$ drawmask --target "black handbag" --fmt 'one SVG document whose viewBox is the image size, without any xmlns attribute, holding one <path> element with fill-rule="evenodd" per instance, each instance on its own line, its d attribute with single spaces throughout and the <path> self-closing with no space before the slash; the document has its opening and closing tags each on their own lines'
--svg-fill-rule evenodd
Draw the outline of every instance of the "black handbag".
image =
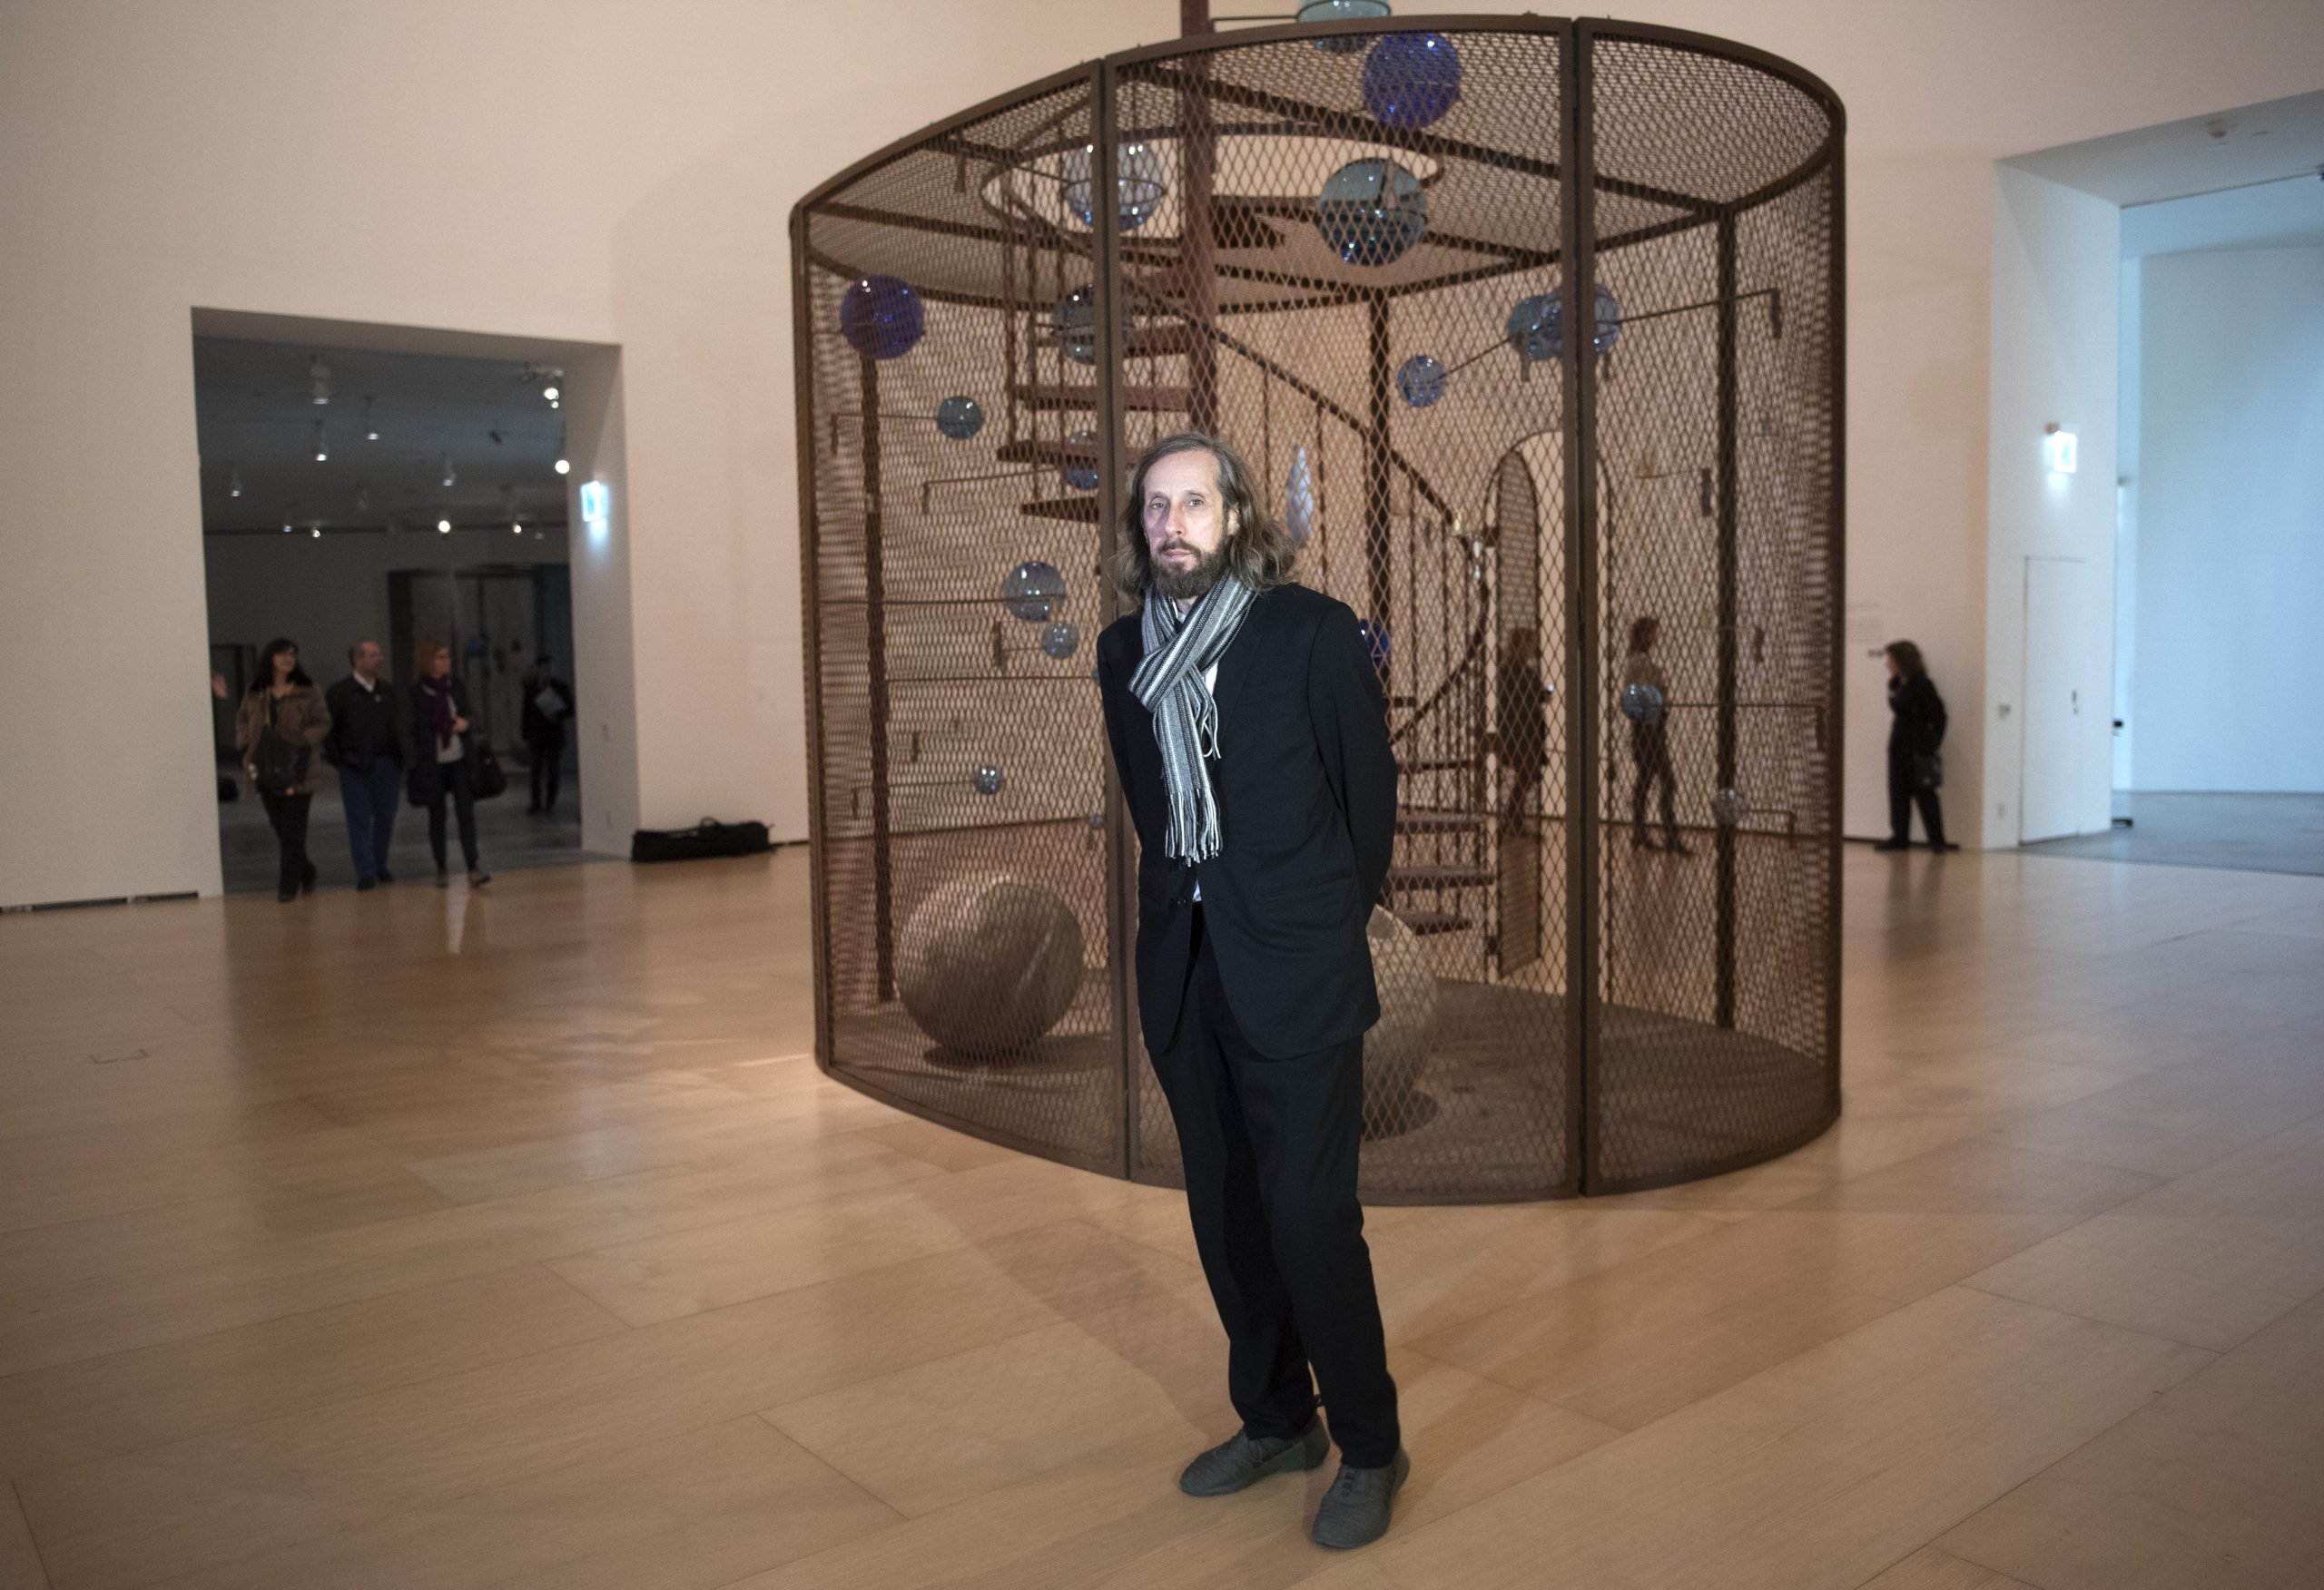
<svg viewBox="0 0 2324 1590">
<path fill-rule="evenodd" d="M 1941 788 L 1944 781 L 1944 771 L 1941 752 L 1932 752 L 1914 754 L 1911 763 L 1914 789 L 1930 790 Z"/>
<path fill-rule="evenodd" d="M 756 820 L 727 824 L 706 818 L 694 829 L 675 830 L 638 830 L 634 834 L 631 860 L 639 863 L 741 856 L 763 853 L 771 848 L 768 826 Z"/>
<path fill-rule="evenodd" d="M 283 736 L 274 726 L 275 702 L 269 699 L 267 721 L 251 751 L 251 761 L 255 785 L 263 795 L 284 796 L 294 793 L 306 778 L 310 764 L 311 748 Z"/>
<path fill-rule="evenodd" d="M 473 742 L 470 769 L 474 799 L 480 800 L 494 799 L 504 793 L 507 787 L 507 776 L 489 746 L 478 740 Z"/>
</svg>

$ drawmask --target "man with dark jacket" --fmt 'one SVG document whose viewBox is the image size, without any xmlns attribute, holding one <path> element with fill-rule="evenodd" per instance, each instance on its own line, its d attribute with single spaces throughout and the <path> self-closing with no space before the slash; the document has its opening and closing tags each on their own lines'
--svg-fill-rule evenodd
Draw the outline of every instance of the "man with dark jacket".
<svg viewBox="0 0 2324 1590">
<path fill-rule="evenodd" d="M 1317 1467 L 1328 1450 L 1316 1390 L 1344 1460 L 1312 1527 L 1319 1545 L 1354 1547 L 1383 1535 L 1407 1469 L 1356 1185 L 1363 1108 L 1363 1035 L 1380 1016 L 1366 930 L 1393 848 L 1397 776 L 1380 682 L 1352 610 L 1290 580 L 1295 547 L 1261 510 L 1246 466 L 1213 437 L 1185 432 L 1150 447 L 1133 476 L 1116 579 L 1140 611 L 1108 626 L 1097 646 L 1104 713 L 1114 764 L 1141 843 L 1136 959 L 1143 1036 L 1176 1120 L 1197 1250 L 1230 1343 L 1228 1388 L 1242 1429 L 1188 1465 L 1178 1482 L 1189 1495 L 1225 1496 L 1269 1475 Z"/>
<path fill-rule="evenodd" d="M 402 698 L 379 675 L 384 654 L 376 642 L 362 640 L 349 648 L 351 675 L 334 683 L 325 696 L 332 724 L 323 745 L 325 759 L 336 768 L 359 891 L 394 881 L 387 861 L 402 786 Z"/>
<path fill-rule="evenodd" d="M 575 708 L 572 686 L 554 675 L 552 659 L 544 653 L 522 679 L 520 731 L 530 759 L 530 801 L 527 813 L 553 811 L 559 791 L 568 722 Z"/>
</svg>

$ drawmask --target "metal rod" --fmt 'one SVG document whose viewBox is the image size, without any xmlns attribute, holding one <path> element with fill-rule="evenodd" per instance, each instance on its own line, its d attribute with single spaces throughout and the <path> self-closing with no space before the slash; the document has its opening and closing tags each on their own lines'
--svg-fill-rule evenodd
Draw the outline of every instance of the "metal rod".
<svg viewBox="0 0 2324 1590">
<path fill-rule="evenodd" d="M 1367 618 L 1385 634 L 1390 623 L 1393 593 L 1391 511 L 1390 385 L 1389 348 L 1391 329 L 1387 300 L 1374 295 L 1368 306 L 1369 340 L 1369 421 L 1366 431 L 1365 523 L 1370 580 Z M 1393 667 L 1393 650 L 1383 651 L 1375 635 L 1376 660 L 1384 688 L 1388 687 Z"/>
<path fill-rule="evenodd" d="M 884 559 L 877 361 L 865 355 L 860 358 L 862 472 L 864 493 L 864 569 L 873 794 L 873 859 L 875 955 L 878 997 L 883 1003 L 895 997 L 892 856 L 890 846 L 888 782 L 888 688 L 886 655 Z"/>
<path fill-rule="evenodd" d="M 1717 374 L 1715 422 L 1717 430 L 1717 789 L 1733 788 L 1737 780 L 1738 665 L 1736 630 L 1738 619 L 1739 458 L 1738 454 L 1739 354 L 1736 307 L 1738 240 L 1735 220 L 1729 215 L 1719 220 L 1715 233 Z M 1722 825 L 1715 837 L 1715 950 L 1714 1020 L 1723 1029 L 1735 1026 L 1737 993 L 1737 859 L 1732 829 Z"/>
<path fill-rule="evenodd" d="M 831 829 L 824 770 L 830 767 L 822 691 L 812 685 L 821 678 L 821 616 L 816 601 L 802 601 L 803 676 L 812 683 L 805 692 L 805 727 L 811 772 L 806 781 L 809 800 L 813 1034 L 813 1050 L 817 1066 L 828 1074 L 834 1061 L 829 850 Z M 809 597 L 820 592 L 820 535 L 813 414 L 816 362 L 812 342 L 812 287 L 807 214 L 796 208 L 790 218 L 795 410 L 800 418 L 796 432 L 802 594 Z"/>
<path fill-rule="evenodd" d="M 1124 489 L 1120 392 L 1122 282 L 1118 196 L 1118 77 L 1113 68 L 1100 62 L 1092 74 L 1096 129 L 1093 188 L 1103 199 L 1093 205 L 1093 245 L 1097 254 L 1092 280 L 1098 483 L 1098 574 L 1102 611 L 1109 620 L 1125 608 L 1119 594 L 1108 575 L 1126 527 L 1110 509 L 1121 502 Z M 1138 1115 L 1142 1066 L 1131 965 L 1136 939 L 1136 867 L 1131 823 L 1111 754 L 1101 745 L 1106 834 L 1108 962 L 1112 979 L 1109 1012 L 1117 1045 L 1112 1114 L 1118 1130 L 1118 1162 L 1126 1179 L 1137 1175 L 1141 1135 Z M 1189 24 L 1208 0 L 1180 0 Z"/>
<path fill-rule="evenodd" d="M 1594 362 L 1582 358 L 1562 361 L 1566 617 L 1577 677 L 1584 682 L 1567 698 L 1569 839 L 1567 849 L 1568 1183 L 1586 1194 L 1598 1183 L 1595 1098 L 1599 1053 L 1599 866 L 1600 808 L 1595 787 L 1600 758 L 1597 702 L 1600 678 L 1597 554 Z M 1570 263 L 1563 288 L 1569 321 L 1578 327 L 1593 294 L 1594 172 L 1592 40 L 1589 24 L 1571 24 L 1560 50 L 1561 154 L 1567 171 L 1584 174 L 1585 181 L 1564 182 L 1561 252 Z"/>
</svg>

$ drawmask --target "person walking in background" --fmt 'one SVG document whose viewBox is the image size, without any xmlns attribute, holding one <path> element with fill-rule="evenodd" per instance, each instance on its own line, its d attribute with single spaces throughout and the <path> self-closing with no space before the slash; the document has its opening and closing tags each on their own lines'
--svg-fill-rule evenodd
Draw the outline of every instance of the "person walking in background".
<svg viewBox="0 0 2324 1590">
<path fill-rule="evenodd" d="M 403 780 L 403 702 L 380 674 L 384 653 L 376 642 L 364 640 L 349 648 L 351 675 L 336 682 L 326 694 L 331 726 L 323 745 L 325 758 L 336 768 L 359 891 L 395 881 L 387 861 Z"/>
<path fill-rule="evenodd" d="M 278 898 L 286 903 L 314 888 L 318 872 L 307 854 L 306 837 L 314 783 L 315 751 L 330 732 L 330 712 L 322 694 L 300 666 L 297 646 L 288 639 L 275 639 L 261 651 L 256 678 L 238 707 L 234 740 L 245 772 L 259 793 L 278 841 L 280 855 Z"/>
<path fill-rule="evenodd" d="M 469 884 L 478 887 L 490 881 L 479 860 L 475 814 L 476 790 L 471 763 L 472 742 L 468 700 L 463 683 L 452 674 L 450 649 L 440 643 L 424 642 L 419 646 L 419 675 L 412 686 L 407 765 L 412 803 L 428 810 L 429 839 L 439 888 L 448 886 L 446 802 L 452 804 Z"/>
<path fill-rule="evenodd" d="M 1655 849 L 1647 829 L 1646 811 L 1650 791 L 1658 782 L 1660 788 L 1660 814 L 1666 851 L 1681 856 L 1692 853 L 1680 836 L 1675 810 L 1676 783 L 1668 735 L 1669 687 L 1667 678 L 1650 655 L 1659 636 L 1659 618 L 1648 613 L 1634 620 L 1621 680 L 1635 770 L 1632 803 L 1634 848 Z M 1629 708 L 1632 686 L 1653 692 L 1634 713 Z"/>
<path fill-rule="evenodd" d="M 1912 808 L 1917 804 L 1930 849 L 1942 853 L 1960 848 L 1945 839 L 1938 790 L 1942 781 L 1941 745 L 1948 724 L 1945 707 L 1927 672 L 1918 646 L 1909 640 L 1898 640 L 1884 648 L 1893 721 L 1886 752 L 1892 837 L 1875 845 L 1879 851 L 1900 851 L 1908 848 Z"/>
<path fill-rule="evenodd" d="M 559 791 L 568 722 L 575 710 L 572 686 L 554 675 L 552 657 L 543 653 L 523 678 L 520 734 L 527 749 L 530 764 L 530 801 L 527 813 L 553 812 Z"/>
<path fill-rule="evenodd" d="M 1528 797 L 1537 787 L 1545 770 L 1547 745 L 1546 700 L 1537 631 L 1521 626 L 1509 632 L 1498 669 L 1496 751 L 1512 780 L 1510 796 L 1502 814 L 1503 832 L 1521 831 L 1525 823 Z"/>
</svg>

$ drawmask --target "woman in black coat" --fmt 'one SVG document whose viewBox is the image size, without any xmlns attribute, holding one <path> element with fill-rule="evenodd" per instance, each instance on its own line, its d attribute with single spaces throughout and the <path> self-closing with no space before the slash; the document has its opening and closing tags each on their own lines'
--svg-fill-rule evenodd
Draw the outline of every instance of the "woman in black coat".
<svg viewBox="0 0 2324 1590">
<path fill-rule="evenodd" d="M 462 682 L 452 674 L 450 650 L 439 643 L 423 643 L 419 649 L 419 677 L 411 687 L 410 737 L 406 759 L 411 804 L 428 809 L 430 843 L 439 888 L 448 885 L 446 810 L 448 798 L 456 810 L 458 834 L 470 884 L 477 887 L 490 881 L 479 860 L 475 814 L 472 731 L 468 698 Z"/>
<path fill-rule="evenodd" d="M 1945 838 L 1938 787 L 1941 778 L 1940 749 L 1948 720 L 1943 701 L 1928 674 L 1918 647 L 1909 640 L 1899 640 L 1885 647 L 1892 724 L 1886 753 L 1892 835 L 1875 848 L 1886 852 L 1908 849 L 1911 809 L 1917 804 L 1930 849 L 1940 853 L 1959 849 Z"/>
</svg>

